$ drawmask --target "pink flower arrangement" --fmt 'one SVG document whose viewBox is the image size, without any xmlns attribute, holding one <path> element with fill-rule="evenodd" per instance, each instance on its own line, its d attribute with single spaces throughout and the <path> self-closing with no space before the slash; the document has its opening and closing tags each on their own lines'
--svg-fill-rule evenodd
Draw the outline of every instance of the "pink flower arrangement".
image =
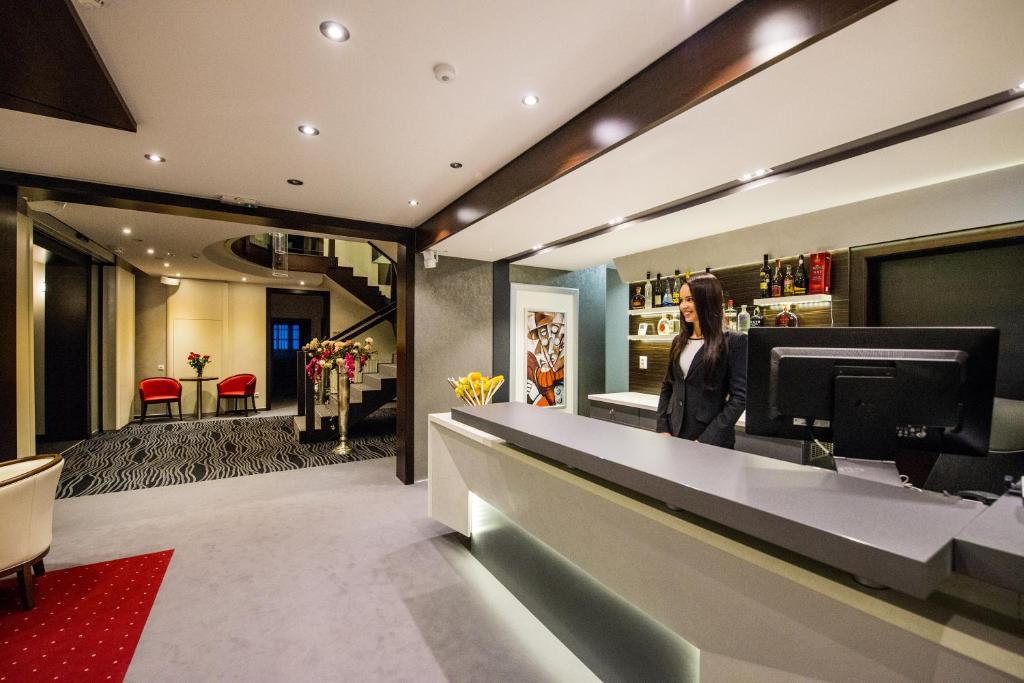
<svg viewBox="0 0 1024 683">
<path fill-rule="evenodd" d="M 326 340 L 322 341 L 315 338 L 302 348 L 309 360 L 306 366 L 306 374 L 314 383 L 319 383 L 325 370 L 344 367 L 347 376 L 350 381 L 354 379 L 357 361 L 359 369 L 363 368 L 373 353 L 372 345 L 373 341 L 371 337 L 367 337 L 361 342 L 355 340 L 341 341 Z"/>
</svg>

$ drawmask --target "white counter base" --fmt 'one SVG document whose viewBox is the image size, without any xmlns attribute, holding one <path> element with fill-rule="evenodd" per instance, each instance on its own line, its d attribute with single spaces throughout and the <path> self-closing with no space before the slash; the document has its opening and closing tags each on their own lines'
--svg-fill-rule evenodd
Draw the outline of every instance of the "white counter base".
<svg viewBox="0 0 1024 683">
<path fill-rule="evenodd" d="M 428 426 L 430 515 L 453 529 L 471 536 L 470 492 L 483 499 L 536 538 L 701 650 L 701 675 L 708 680 L 819 678 L 857 680 L 1012 680 L 1024 673 L 1024 639 L 954 612 L 933 601 L 922 601 L 893 591 L 871 592 L 858 586 L 844 573 L 737 536 L 697 518 L 680 516 L 629 497 L 508 446 L 502 440 L 452 421 L 448 415 L 431 415 Z"/>
</svg>

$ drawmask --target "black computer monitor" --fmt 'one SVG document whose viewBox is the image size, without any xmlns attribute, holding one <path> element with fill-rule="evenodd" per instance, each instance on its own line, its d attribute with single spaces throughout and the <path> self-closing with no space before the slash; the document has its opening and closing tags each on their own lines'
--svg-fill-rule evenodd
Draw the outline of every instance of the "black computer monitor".
<svg viewBox="0 0 1024 683">
<path fill-rule="evenodd" d="M 992 415 L 998 350 L 998 330 L 994 328 L 752 328 L 749 333 L 747 398 L 745 432 L 754 435 L 832 442 L 834 456 L 868 459 L 892 460 L 903 449 L 982 456 L 987 454 Z"/>
</svg>

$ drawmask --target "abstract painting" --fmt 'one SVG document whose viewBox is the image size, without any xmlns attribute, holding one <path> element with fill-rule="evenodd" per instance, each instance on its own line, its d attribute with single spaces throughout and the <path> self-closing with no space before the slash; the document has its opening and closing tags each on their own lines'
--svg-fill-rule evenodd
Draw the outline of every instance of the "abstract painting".
<svg viewBox="0 0 1024 683">
<path fill-rule="evenodd" d="M 565 327 L 566 316 L 565 312 L 531 311 L 526 311 L 525 339 L 526 359 L 526 403 L 533 405 L 551 407 L 565 407 Z"/>
</svg>

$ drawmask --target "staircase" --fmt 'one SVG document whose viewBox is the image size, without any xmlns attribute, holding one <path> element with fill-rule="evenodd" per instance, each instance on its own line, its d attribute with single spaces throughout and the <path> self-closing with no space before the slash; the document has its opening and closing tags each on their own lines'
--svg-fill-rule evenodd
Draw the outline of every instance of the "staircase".
<svg viewBox="0 0 1024 683">
<path fill-rule="evenodd" d="M 356 275 L 354 267 L 342 266 L 328 266 L 325 275 L 352 294 L 361 302 L 374 311 L 380 310 L 388 304 L 389 300 L 380 290 L 379 286 L 371 284 L 369 278 Z"/>
<path fill-rule="evenodd" d="M 389 259 L 368 242 L 359 242 L 343 240 L 332 240 L 329 245 L 329 251 L 334 257 L 325 271 L 325 275 L 351 293 L 373 311 L 379 311 L 391 301 L 391 285 L 388 281 L 391 263 Z"/>
<path fill-rule="evenodd" d="M 350 428 L 384 405 L 396 399 L 398 368 L 393 356 L 382 358 L 374 354 L 361 371 L 357 370 L 354 380 L 350 383 L 350 402 L 348 424 Z M 339 435 L 337 422 L 338 410 L 336 395 L 332 394 L 325 403 L 319 403 L 314 395 L 312 382 L 306 377 L 304 369 L 306 360 L 304 353 L 300 351 L 297 355 L 297 378 L 299 382 L 298 414 L 293 420 L 301 444 L 338 439 Z M 394 303 L 389 305 L 355 326 L 333 337 L 333 339 L 350 339 L 385 320 L 394 321 L 396 307 Z"/>
</svg>

